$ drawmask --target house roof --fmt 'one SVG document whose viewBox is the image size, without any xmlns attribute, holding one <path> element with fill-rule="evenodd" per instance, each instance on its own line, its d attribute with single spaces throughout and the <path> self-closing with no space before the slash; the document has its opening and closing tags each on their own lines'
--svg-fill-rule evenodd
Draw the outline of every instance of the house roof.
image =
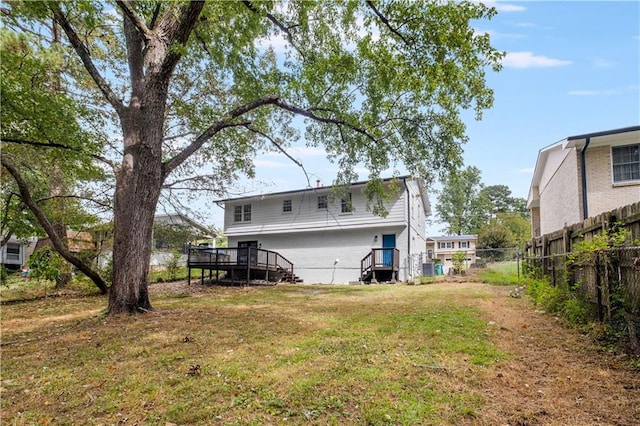
<svg viewBox="0 0 640 426">
<path fill-rule="evenodd" d="M 211 230 L 205 226 L 197 222 L 183 214 L 179 213 L 172 213 L 170 214 L 165 214 L 155 215 L 154 221 L 159 222 L 174 224 L 186 223 L 204 233 L 206 237 L 214 238 L 216 235 L 210 235 Z"/>
<path fill-rule="evenodd" d="M 585 145 L 587 140 L 591 141 L 589 146 L 607 145 L 619 143 L 631 142 L 631 143 L 640 141 L 640 135 L 633 135 L 634 132 L 640 132 L 640 126 L 631 126 L 628 127 L 616 129 L 573 136 L 568 137 L 565 142 L 562 148 L 571 148 L 575 147 L 580 148 Z"/>
<path fill-rule="evenodd" d="M 528 208 L 536 207 L 539 200 L 539 196 L 534 190 L 540 183 L 550 154 L 555 151 L 567 149 L 567 156 L 571 148 L 582 148 L 588 139 L 590 142 L 590 146 L 607 145 L 618 143 L 633 142 L 637 142 L 640 140 L 638 136 L 633 135 L 633 132 L 640 132 L 640 126 L 630 126 L 627 127 L 578 135 L 568 137 L 543 148 L 539 151 L 530 187 L 527 205 Z"/>
<path fill-rule="evenodd" d="M 624 133 L 636 131 L 640 131 L 640 126 L 630 126 L 628 127 L 622 128 L 604 131 L 590 133 L 581 135 L 573 136 L 568 137 L 567 140 L 570 141 L 580 139 L 592 138 L 604 136 L 607 136 Z"/>
<path fill-rule="evenodd" d="M 311 192 L 317 192 L 319 191 L 328 192 L 335 186 L 331 185 L 329 186 L 322 186 L 310 187 L 302 189 L 252 195 L 243 197 L 230 198 L 218 200 L 215 203 L 225 203 L 234 201 L 238 201 L 256 199 L 262 199 L 266 197 L 274 197 Z M 406 180 L 413 180 L 417 182 L 422 200 L 425 212 L 427 216 L 431 214 L 431 206 L 422 179 L 412 177 L 407 175 L 406 175 L 382 179 L 383 182 L 389 182 L 395 179 L 403 181 Z M 365 185 L 370 181 L 360 181 L 352 183 L 348 186 L 352 187 Z"/>
<path fill-rule="evenodd" d="M 439 236 L 429 237 L 428 236 L 427 241 L 431 240 L 432 241 L 462 241 L 477 240 L 477 235 L 473 234 L 474 235 L 468 234 L 463 234 L 465 235 L 461 235 Z"/>
</svg>

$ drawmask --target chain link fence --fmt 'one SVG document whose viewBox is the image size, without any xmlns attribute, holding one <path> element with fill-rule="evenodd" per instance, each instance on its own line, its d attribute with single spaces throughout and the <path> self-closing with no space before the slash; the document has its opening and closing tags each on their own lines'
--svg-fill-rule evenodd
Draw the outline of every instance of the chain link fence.
<svg viewBox="0 0 640 426">
<path fill-rule="evenodd" d="M 547 278 L 554 286 L 567 285 L 579 299 L 592 304 L 595 308 L 599 321 L 621 328 L 629 334 L 631 346 L 640 347 L 638 336 L 640 332 L 640 246 L 605 249 L 589 253 L 552 255 L 527 258 L 523 263 L 523 268 L 526 273 L 536 278 Z"/>
</svg>

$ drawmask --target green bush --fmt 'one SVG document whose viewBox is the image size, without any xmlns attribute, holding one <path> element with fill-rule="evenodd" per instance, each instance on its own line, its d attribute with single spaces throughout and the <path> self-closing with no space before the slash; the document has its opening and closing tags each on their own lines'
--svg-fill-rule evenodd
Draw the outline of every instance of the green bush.
<svg viewBox="0 0 640 426">
<path fill-rule="evenodd" d="M 558 314 L 564 318 L 570 323 L 579 325 L 586 324 L 594 318 L 594 314 L 592 306 L 587 302 L 582 301 L 576 297 L 575 293 L 565 285 L 554 286 L 545 279 L 529 279 L 527 285 L 527 292 L 535 304 L 543 308 L 548 312 Z"/>
</svg>

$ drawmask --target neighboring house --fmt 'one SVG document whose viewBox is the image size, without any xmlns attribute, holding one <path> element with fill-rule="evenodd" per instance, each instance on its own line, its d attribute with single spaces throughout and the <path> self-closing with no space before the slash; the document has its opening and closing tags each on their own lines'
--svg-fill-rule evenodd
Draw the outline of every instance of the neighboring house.
<svg viewBox="0 0 640 426">
<path fill-rule="evenodd" d="M 202 243 L 215 247 L 216 243 L 216 236 L 211 234 L 210 229 L 180 213 L 175 213 L 171 214 L 166 214 L 156 215 L 154 219 L 155 224 L 184 226 L 188 229 L 189 235 L 196 235 L 199 237 L 191 241 L 185 241 L 185 246 L 179 248 L 183 255 L 178 263 L 182 264 L 186 264 L 186 249 L 188 244 L 197 244 Z M 153 250 L 150 260 L 150 266 L 151 270 L 162 269 L 173 260 L 173 251 L 165 239 L 158 238 L 154 235 L 152 238 Z"/>
<path fill-rule="evenodd" d="M 623 128 L 569 137 L 540 150 L 531 184 L 527 206 L 531 210 L 533 237 L 550 233 L 604 212 L 636 202 L 640 199 L 640 126 Z"/>
<path fill-rule="evenodd" d="M 171 214 L 159 214 L 154 217 L 154 224 L 186 226 L 188 229 L 187 234 L 184 238 L 185 247 L 178 247 L 183 255 L 179 262 L 186 265 L 186 245 L 193 244 L 205 243 L 212 246 L 216 245 L 216 236 L 211 234 L 211 230 L 205 226 L 195 221 L 180 213 L 173 213 Z M 152 234 L 152 251 L 150 259 L 150 266 L 151 270 L 163 269 L 173 258 L 173 249 L 169 247 L 169 242 Z M 108 234 L 106 239 L 97 244 L 98 264 L 101 268 L 106 268 L 113 256 L 113 236 Z M 190 240 L 195 234 L 198 238 Z"/>
<path fill-rule="evenodd" d="M 5 245 L 0 248 L 0 262 L 2 266 L 8 269 L 18 270 L 25 264 L 34 250 L 36 240 L 33 238 L 25 240 L 16 238 L 15 236 L 11 236 Z"/>
<path fill-rule="evenodd" d="M 477 235 L 454 235 L 450 236 L 444 236 L 428 237 L 426 241 L 427 259 L 435 260 L 438 259 L 443 266 L 444 273 L 447 274 L 450 268 L 453 268 L 452 255 L 457 252 L 462 251 L 466 253 L 466 260 L 465 269 L 467 269 L 476 262 L 476 251 Z"/>
<path fill-rule="evenodd" d="M 94 252 L 96 247 L 92 236 L 89 232 L 83 231 L 67 230 L 67 244 L 69 252 L 76 254 L 85 251 Z M 48 237 L 44 238 L 40 238 L 37 243 L 35 248 L 36 250 L 45 247 L 52 247 L 51 239 Z"/>
<path fill-rule="evenodd" d="M 224 234 L 228 237 L 228 247 L 254 247 L 277 252 L 294 264 L 294 273 L 307 283 L 345 283 L 361 281 L 404 281 L 420 274 L 421 256 L 424 250 L 426 217 L 430 214 L 430 205 L 422 181 L 408 177 L 386 179 L 383 183 L 387 190 L 395 186 L 394 195 L 384 204 L 389 213 L 384 219 L 366 210 L 365 182 L 352 183 L 343 199 L 334 199 L 332 187 L 319 186 L 312 188 L 224 200 L 225 208 Z M 362 271 L 370 260 L 369 266 L 392 265 L 398 269 L 390 275 L 380 272 L 376 275 Z"/>
<path fill-rule="evenodd" d="M 212 231 L 205 226 L 195 221 L 180 213 L 174 213 L 172 214 L 166 214 L 156 215 L 154 218 L 154 224 L 171 225 L 183 226 L 187 228 L 190 234 L 199 236 L 195 240 L 187 242 L 194 244 L 197 243 L 205 243 L 215 247 L 216 245 L 216 235 L 212 235 Z M 161 238 L 157 238 L 153 235 L 153 249 L 164 250 L 168 248 L 167 242 Z"/>
</svg>

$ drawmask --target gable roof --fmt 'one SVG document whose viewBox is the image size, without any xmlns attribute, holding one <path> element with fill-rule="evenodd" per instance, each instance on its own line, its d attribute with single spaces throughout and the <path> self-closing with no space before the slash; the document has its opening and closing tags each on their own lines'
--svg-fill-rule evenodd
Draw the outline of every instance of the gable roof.
<svg viewBox="0 0 640 426">
<path fill-rule="evenodd" d="M 171 213 L 169 214 L 163 214 L 155 215 L 154 222 L 164 223 L 169 224 L 187 224 L 192 227 L 199 230 L 199 231 L 203 232 L 204 236 L 208 238 L 215 238 L 217 235 L 210 235 L 211 231 L 210 229 L 181 213 Z"/>
<path fill-rule="evenodd" d="M 566 150 L 567 154 L 573 149 L 581 149 L 589 140 L 590 146 L 607 145 L 614 143 L 623 143 L 627 142 L 631 143 L 639 141 L 638 136 L 633 135 L 633 132 L 640 132 L 640 126 L 630 126 L 627 127 L 583 134 L 566 137 L 566 138 L 540 149 L 533 174 L 528 197 L 527 207 L 537 207 L 538 196 L 533 189 L 540 184 L 549 156 L 552 152 Z"/>
<path fill-rule="evenodd" d="M 329 186 L 324 186 L 310 187 L 302 189 L 252 195 L 241 197 L 223 199 L 215 201 L 217 203 L 221 203 L 236 202 L 246 200 L 259 199 L 263 199 L 266 197 L 275 197 L 313 192 L 329 192 L 334 188 L 333 184 Z M 390 182 L 394 180 L 405 181 L 414 181 L 417 183 L 421 198 L 424 211 L 428 217 L 431 213 L 431 207 L 423 180 L 419 178 L 415 178 L 407 175 L 400 176 L 382 179 L 383 182 Z M 370 181 L 360 181 L 349 184 L 349 188 L 364 186 Z"/>
</svg>

